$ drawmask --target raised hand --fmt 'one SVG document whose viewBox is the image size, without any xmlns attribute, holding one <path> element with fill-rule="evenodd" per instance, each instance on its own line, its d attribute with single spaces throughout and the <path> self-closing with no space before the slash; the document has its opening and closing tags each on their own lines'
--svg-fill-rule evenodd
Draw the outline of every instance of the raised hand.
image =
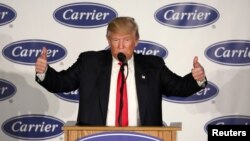
<svg viewBox="0 0 250 141">
<path fill-rule="evenodd" d="M 192 75 L 196 81 L 201 81 L 205 79 L 205 73 L 204 69 L 200 63 L 198 62 L 198 58 L 196 55 L 193 60 L 193 64 Z"/>
<path fill-rule="evenodd" d="M 43 47 L 42 52 L 38 58 L 37 59 L 35 65 L 35 69 L 36 73 L 44 73 L 46 71 L 47 67 L 47 48 L 45 47 Z"/>
</svg>

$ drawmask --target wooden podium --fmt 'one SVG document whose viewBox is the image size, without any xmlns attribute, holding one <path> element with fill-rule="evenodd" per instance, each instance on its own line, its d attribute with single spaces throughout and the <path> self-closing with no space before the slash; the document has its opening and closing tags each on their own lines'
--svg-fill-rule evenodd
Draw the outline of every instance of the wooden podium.
<svg viewBox="0 0 250 141">
<path fill-rule="evenodd" d="M 180 131 L 182 126 L 181 123 L 171 123 L 170 126 L 154 127 L 111 127 L 103 126 L 105 127 L 97 126 L 99 127 L 93 126 L 77 126 L 75 121 L 69 121 L 63 126 L 64 136 L 64 140 L 67 141 L 75 141 L 80 138 L 90 135 L 98 133 L 107 132 L 123 131 L 130 132 L 134 132 L 143 134 L 155 137 L 160 139 L 164 141 L 177 141 L 176 135 L 177 137 L 177 131 Z"/>
</svg>

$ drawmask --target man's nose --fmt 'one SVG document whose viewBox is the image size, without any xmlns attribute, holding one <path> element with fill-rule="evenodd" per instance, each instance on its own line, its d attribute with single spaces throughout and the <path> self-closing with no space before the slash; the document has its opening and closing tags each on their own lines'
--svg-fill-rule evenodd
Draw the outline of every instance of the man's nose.
<svg viewBox="0 0 250 141">
<path fill-rule="evenodd" d="M 124 47 L 124 42 L 121 40 L 120 39 L 118 46 L 118 48 L 123 49 Z"/>
</svg>

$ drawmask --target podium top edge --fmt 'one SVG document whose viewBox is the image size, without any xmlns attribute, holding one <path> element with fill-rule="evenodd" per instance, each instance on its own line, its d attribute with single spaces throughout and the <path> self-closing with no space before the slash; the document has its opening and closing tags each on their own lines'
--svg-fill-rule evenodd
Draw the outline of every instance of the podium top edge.
<svg viewBox="0 0 250 141">
<path fill-rule="evenodd" d="M 101 131 L 108 130 L 116 131 L 123 130 L 181 130 L 181 123 L 178 122 L 176 125 L 176 123 L 172 124 L 169 125 L 171 126 L 133 126 L 123 127 L 107 126 L 82 126 L 76 125 L 76 121 L 68 121 L 64 124 L 63 129 L 64 130 L 73 130 L 71 129 L 78 130 L 103 130 Z"/>
</svg>

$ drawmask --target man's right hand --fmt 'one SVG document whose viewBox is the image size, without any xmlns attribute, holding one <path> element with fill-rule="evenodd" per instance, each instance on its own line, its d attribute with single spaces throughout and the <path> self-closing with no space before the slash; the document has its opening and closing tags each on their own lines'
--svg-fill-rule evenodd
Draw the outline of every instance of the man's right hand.
<svg viewBox="0 0 250 141">
<path fill-rule="evenodd" d="M 42 52 L 38 58 L 37 59 L 35 65 L 35 69 L 36 73 L 45 73 L 45 72 L 47 68 L 47 48 L 45 47 L 43 47 Z"/>
</svg>

